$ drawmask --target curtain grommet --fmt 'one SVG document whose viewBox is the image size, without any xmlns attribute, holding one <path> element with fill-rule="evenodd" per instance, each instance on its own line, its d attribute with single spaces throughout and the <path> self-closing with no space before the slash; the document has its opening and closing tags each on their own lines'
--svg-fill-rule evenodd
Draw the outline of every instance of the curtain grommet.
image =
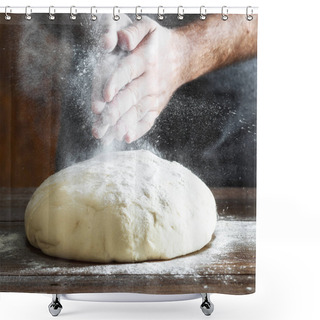
<svg viewBox="0 0 320 320">
<path fill-rule="evenodd" d="M 177 9 L 177 19 L 179 20 L 183 20 L 184 18 L 184 10 L 183 6 L 179 6 Z"/>
<path fill-rule="evenodd" d="M 163 6 L 159 6 L 158 9 L 158 20 L 162 21 L 163 19 L 164 21 L 164 10 Z M 160 10 L 161 8 L 161 12 L 160 14 Z"/>
<path fill-rule="evenodd" d="M 6 6 L 5 9 L 5 20 L 10 21 L 12 17 L 11 16 L 10 14 L 11 12 L 10 6 Z"/>
<path fill-rule="evenodd" d="M 207 14 L 207 10 L 205 6 L 201 6 L 200 9 L 200 20 L 202 20 L 202 21 L 206 19 Z"/>
<path fill-rule="evenodd" d="M 246 9 L 246 17 L 247 21 L 252 21 L 253 19 L 253 8 L 250 6 L 249 5 Z M 249 13 L 249 9 L 251 10 L 250 15 Z"/>
<path fill-rule="evenodd" d="M 77 13 L 77 10 L 75 6 L 71 6 L 70 9 L 70 19 L 74 21 L 75 19 L 76 21 L 77 15 L 76 17 Z"/>
<path fill-rule="evenodd" d="M 53 21 L 54 19 L 55 21 L 55 10 L 54 6 L 50 6 L 49 9 L 49 20 Z"/>
<path fill-rule="evenodd" d="M 118 21 L 120 20 L 120 16 L 119 15 L 120 11 L 118 7 L 119 6 L 115 6 L 114 8 L 113 6 L 113 19 L 114 21 Z M 116 14 L 116 10 L 118 11 Z"/>
<path fill-rule="evenodd" d="M 97 11 L 97 10 L 95 6 L 92 6 L 90 10 L 91 19 L 92 21 L 96 21 L 97 19 L 97 15 L 96 17 Z M 93 11 L 95 8 L 95 13 L 93 13 Z"/>
<path fill-rule="evenodd" d="M 27 6 L 25 9 L 25 19 L 29 21 L 30 20 L 32 19 L 31 13 L 32 15 L 32 10 L 30 6 Z"/>
<path fill-rule="evenodd" d="M 136 6 L 135 11 L 136 20 L 140 21 L 142 19 L 142 15 L 140 14 L 142 14 L 142 10 L 141 6 Z M 138 12 L 139 9 L 139 14 Z"/>
<path fill-rule="evenodd" d="M 228 19 L 228 7 L 226 6 L 222 6 L 221 11 L 221 18 L 223 21 L 227 21 Z"/>
</svg>

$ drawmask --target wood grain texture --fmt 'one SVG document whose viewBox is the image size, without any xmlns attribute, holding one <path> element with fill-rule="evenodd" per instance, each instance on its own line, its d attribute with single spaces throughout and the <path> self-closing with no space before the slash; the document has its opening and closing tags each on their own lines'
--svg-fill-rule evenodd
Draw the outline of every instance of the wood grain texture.
<svg viewBox="0 0 320 320">
<path fill-rule="evenodd" d="M 256 188 L 246 188 L 244 187 L 240 188 L 232 187 L 227 188 L 210 188 L 215 198 L 220 219 L 234 219 L 241 220 L 252 221 L 256 220 Z"/>
<path fill-rule="evenodd" d="M 99 264 L 71 261 L 49 257 L 29 245 L 25 239 L 23 223 L 0 223 L 1 258 L 0 267 L 0 291 L 13 292 L 66 293 L 97 292 L 129 292 L 163 294 L 175 294 L 208 292 L 215 293 L 246 294 L 255 292 L 255 221 L 232 221 L 220 220 L 211 242 L 201 250 L 191 254 L 171 260 L 124 264 Z"/>
<path fill-rule="evenodd" d="M 20 75 L 18 71 L 18 63 L 19 43 L 21 35 L 21 28 L 25 27 L 12 22 L 9 22 L 4 24 L 0 23 L 0 41 L 1 45 L 0 56 L 0 144 L 0 166 L 1 170 L 0 181 L 0 186 L 11 187 L 27 187 L 39 185 L 46 178 L 55 172 L 55 156 L 59 127 L 60 107 L 59 94 L 55 93 L 55 100 L 50 102 L 31 98 L 21 91 L 19 84 Z"/>
</svg>

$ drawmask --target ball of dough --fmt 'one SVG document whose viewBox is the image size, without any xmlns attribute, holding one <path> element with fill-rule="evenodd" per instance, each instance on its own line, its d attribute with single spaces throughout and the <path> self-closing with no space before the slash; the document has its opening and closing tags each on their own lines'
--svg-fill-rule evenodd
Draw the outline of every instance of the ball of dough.
<svg viewBox="0 0 320 320">
<path fill-rule="evenodd" d="M 27 238 L 31 244 L 51 256 L 69 259 L 97 262 L 129 262 L 164 259 L 168 259 L 187 254 L 200 249 L 210 241 L 215 228 L 217 216 L 215 200 L 209 188 L 189 170 L 176 162 L 171 162 L 160 158 L 148 151 L 138 150 L 111 153 L 73 165 L 51 176 L 43 182 L 33 195 L 26 209 L 25 218 L 25 227 Z"/>
</svg>

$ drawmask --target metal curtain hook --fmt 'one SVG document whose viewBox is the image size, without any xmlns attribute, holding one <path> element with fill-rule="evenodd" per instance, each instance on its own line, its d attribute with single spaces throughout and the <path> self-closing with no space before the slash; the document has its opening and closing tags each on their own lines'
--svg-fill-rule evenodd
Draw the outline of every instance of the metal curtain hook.
<svg viewBox="0 0 320 320">
<path fill-rule="evenodd" d="M 164 20 L 164 10 L 163 6 L 159 6 L 158 9 L 158 20 L 162 20 L 160 21 Z M 161 12 L 160 14 L 160 10 L 161 8 Z"/>
<path fill-rule="evenodd" d="M 95 6 L 91 7 L 91 19 L 92 21 L 96 21 L 97 19 L 97 15 L 96 17 L 97 10 Z M 95 15 L 93 12 L 94 8 L 95 10 Z"/>
<path fill-rule="evenodd" d="M 205 6 L 201 6 L 200 9 L 200 18 L 201 20 L 205 20 L 206 19 L 207 11 L 206 7 Z"/>
<path fill-rule="evenodd" d="M 71 6 L 70 9 L 70 19 L 72 20 L 76 20 L 77 10 L 75 6 Z"/>
<path fill-rule="evenodd" d="M 184 10 L 183 6 L 179 6 L 177 10 L 177 16 L 178 20 L 183 20 L 184 16 Z"/>
<path fill-rule="evenodd" d="M 49 9 L 49 20 L 55 20 L 55 16 L 54 13 L 55 15 L 55 10 L 54 6 L 50 6 Z"/>
<path fill-rule="evenodd" d="M 12 17 L 8 14 L 12 12 L 10 8 L 10 6 L 6 6 L 5 9 L 5 20 L 9 21 L 9 19 L 10 21 Z"/>
<path fill-rule="evenodd" d="M 27 6 L 25 10 L 25 18 L 26 20 L 30 20 L 32 19 L 31 14 L 32 14 L 32 10 L 30 6 Z"/>
<path fill-rule="evenodd" d="M 142 18 L 141 13 L 142 15 L 142 8 L 140 6 L 136 6 L 135 10 L 136 20 L 140 21 Z M 139 8 L 139 12 L 138 14 L 138 10 Z"/>
<path fill-rule="evenodd" d="M 221 11 L 221 17 L 223 21 L 227 21 L 228 19 L 228 10 L 227 6 L 222 6 Z"/>
<path fill-rule="evenodd" d="M 246 19 L 249 21 L 253 20 L 253 10 L 251 6 L 248 6 L 246 9 Z M 249 9 L 251 9 L 251 13 L 249 15 Z"/>
<path fill-rule="evenodd" d="M 113 6 L 113 20 L 117 21 L 120 20 L 120 16 L 119 15 L 120 11 L 118 7 L 119 6 L 115 6 L 114 8 Z M 116 10 L 118 11 L 116 15 Z"/>
</svg>

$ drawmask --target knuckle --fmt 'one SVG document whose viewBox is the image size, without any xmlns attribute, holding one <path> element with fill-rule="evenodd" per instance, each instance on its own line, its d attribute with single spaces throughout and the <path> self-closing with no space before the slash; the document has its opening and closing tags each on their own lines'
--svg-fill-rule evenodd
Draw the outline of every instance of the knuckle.
<svg viewBox="0 0 320 320">
<path fill-rule="evenodd" d="M 134 35 L 138 33 L 139 32 L 139 28 L 138 28 L 137 24 L 133 24 L 127 29 L 130 30 L 131 34 Z"/>
<path fill-rule="evenodd" d="M 125 30 L 127 46 L 127 48 L 129 51 L 133 50 L 134 46 L 134 40 L 139 31 L 139 30 L 137 26 L 133 24 Z"/>
</svg>

